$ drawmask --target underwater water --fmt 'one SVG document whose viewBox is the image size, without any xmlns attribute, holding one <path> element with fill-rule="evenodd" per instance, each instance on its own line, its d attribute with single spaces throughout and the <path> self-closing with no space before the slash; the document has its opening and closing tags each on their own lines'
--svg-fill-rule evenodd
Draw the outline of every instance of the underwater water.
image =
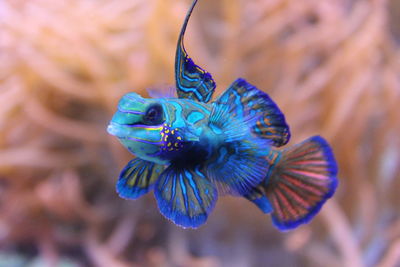
<svg viewBox="0 0 400 267">
<path fill-rule="evenodd" d="M 398 266 L 400 262 L 400 221 L 398 189 L 400 185 L 400 115 L 398 105 L 400 98 L 399 2 L 395 0 L 345 0 L 329 1 L 306 0 L 292 1 L 286 0 L 222 1 L 200 0 L 187 30 L 185 44 L 192 58 L 212 74 L 217 83 L 217 96 L 238 77 L 242 77 L 269 94 L 284 113 L 292 133 L 291 145 L 317 134 L 324 136 L 332 146 L 339 166 L 340 187 L 311 223 L 283 234 L 273 227 L 269 216 L 263 214 L 251 203 L 235 197 L 221 197 L 205 225 L 196 230 L 183 230 L 161 217 L 152 193 L 136 201 L 127 201 L 119 198 L 115 191 L 115 184 L 120 170 L 132 157 L 105 129 L 121 96 L 128 92 L 136 92 L 146 96 L 147 88 L 161 88 L 167 91 L 174 86 L 174 61 L 176 41 L 190 1 L 178 0 L 102 0 L 98 1 L 82 0 L 60 1 L 43 0 L 23 1 L 4 0 L 0 2 L 0 266 L 22 266 L 30 264 L 38 266 L 380 266 Z"/>
</svg>

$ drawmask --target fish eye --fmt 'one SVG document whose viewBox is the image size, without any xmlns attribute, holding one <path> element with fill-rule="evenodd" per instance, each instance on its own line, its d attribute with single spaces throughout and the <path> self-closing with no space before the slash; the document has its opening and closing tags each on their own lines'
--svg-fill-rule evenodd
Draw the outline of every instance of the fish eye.
<svg viewBox="0 0 400 267">
<path fill-rule="evenodd" d="M 146 112 L 143 119 L 143 122 L 148 125 L 157 125 L 163 123 L 164 119 L 162 106 L 158 104 L 156 104 L 149 107 Z"/>
</svg>

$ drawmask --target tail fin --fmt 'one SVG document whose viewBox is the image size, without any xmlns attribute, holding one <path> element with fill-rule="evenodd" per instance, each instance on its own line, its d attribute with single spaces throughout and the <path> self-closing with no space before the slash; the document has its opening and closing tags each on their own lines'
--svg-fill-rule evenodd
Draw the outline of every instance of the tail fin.
<svg viewBox="0 0 400 267">
<path fill-rule="evenodd" d="M 276 160 L 275 166 L 271 165 L 270 173 L 262 184 L 258 186 L 256 191 L 259 196 L 246 196 L 257 205 L 265 212 L 271 212 L 273 224 L 280 230 L 289 230 L 308 222 L 318 213 L 325 201 L 333 195 L 338 183 L 337 176 L 337 166 L 331 149 L 327 142 L 320 136 L 314 136 L 296 145 L 282 151 Z"/>
</svg>

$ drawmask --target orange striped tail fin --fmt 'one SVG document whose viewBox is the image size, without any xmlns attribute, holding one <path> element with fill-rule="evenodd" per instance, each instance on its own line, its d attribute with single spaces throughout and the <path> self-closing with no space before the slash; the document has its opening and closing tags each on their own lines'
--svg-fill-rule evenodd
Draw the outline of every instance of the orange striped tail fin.
<svg viewBox="0 0 400 267">
<path fill-rule="evenodd" d="M 323 205 L 334 193 L 338 184 L 337 175 L 337 165 L 332 150 L 326 141 L 321 136 L 314 136 L 279 153 L 266 178 L 256 189 L 253 194 L 246 197 L 253 202 L 262 210 L 266 213 L 271 213 L 273 223 L 279 230 L 290 230 L 302 224 L 307 223 L 317 214 Z"/>
</svg>

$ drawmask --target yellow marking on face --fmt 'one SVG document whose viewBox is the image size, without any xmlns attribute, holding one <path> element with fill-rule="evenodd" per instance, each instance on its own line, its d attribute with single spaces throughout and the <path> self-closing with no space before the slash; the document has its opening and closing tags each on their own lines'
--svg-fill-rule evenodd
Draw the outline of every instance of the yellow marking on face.
<svg viewBox="0 0 400 267">
<path fill-rule="evenodd" d="M 173 144 L 170 142 L 166 145 L 169 147 Z"/>
<path fill-rule="evenodd" d="M 173 130 L 172 129 L 171 134 L 175 134 L 175 130 Z"/>
<path fill-rule="evenodd" d="M 174 146 L 177 147 L 178 147 L 179 144 L 178 143 L 174 143 Z"/>
<path fill-rule="evenodd" d="M 169 133 L 169 130 L 167 129 L 166 128 L 165 133 Z"/>
<path fill-rule="evenodd" d="M 153 131 L 161 131 L 163 127 L 159 127 L 155 128 L 146 128 L 146 130 Z"/>
<path fill-rule="evenodd" d="M 147 131 L 162 131 L 163 127 L 162 126 L 156 127 L 149 127 L 145 126 L 147 127 L 134 127 L 137 129 L 143 129 Z"/>
<path fill-rule="evenodd" d="M 178 135 L 177 140 L 181 140 L 183 139 L 179 136 Z"/>
</svg>

